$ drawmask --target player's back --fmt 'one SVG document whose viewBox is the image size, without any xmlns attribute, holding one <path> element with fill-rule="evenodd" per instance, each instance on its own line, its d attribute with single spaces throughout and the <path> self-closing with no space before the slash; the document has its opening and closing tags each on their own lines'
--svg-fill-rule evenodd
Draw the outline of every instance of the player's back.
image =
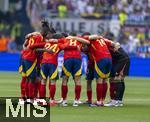
<svg viewBox="0 0 150 122">
<path fill-rule="evenodd" d="M 113 60 L 113 62 L 120 62 L 126 60 L 130 59 L 129 58 L 128 54 L 123 50 L 124 49 L 120 47 L 118 50 L 118 51 L 115 52 L 110 50 L 111 55 Z"/>
<path fill-rule="evenodd" d="M 48 52 L 44 52 L 43 55 L 42 63 L 48 63 L 57 64 L 58 52 L 59 54 L 60 49 L 58 44 L 56 43 L 52 43 L 48 42 L 45 44 L 45 48 L 48 50 L 51 50 L 52 52 L 53 53 Z"/>
<path fill-rule="evenodd" d="M 64 44 L 67 45 L 67 48 L 64 49 L 64 59 L 73 58 L 77 58 L 81 59 L 81 51 L 78 49 L 81 48 L 81 43 L 78 41 L 74 39 L 71 39 L 67 38 L 65 39 L 64 40 Z"/>
<path fill-rule="evenodd" d="M 43 41 L 43 37 L 40 35 L 35 35 L 30 37 L 29 37 L 27 41 L 26 46 L 28 49 L 23 51 L 25 52 L 24 53 L 23 58 L 30 61 L 34 61 L 37 57 L 37 54 L 35 50 L 30 48 L 32 46 Z"/>
<path fill-rule="evenodd" d="M 96 61 L 100 60 L 104 58 L 111 58 L 111 55 L 107 46 L 104 40 L 105 39 L 99 38 L 101 39 L 93 40 L 91 41 L 90 50 L 93 56 Z"/>
</svg>

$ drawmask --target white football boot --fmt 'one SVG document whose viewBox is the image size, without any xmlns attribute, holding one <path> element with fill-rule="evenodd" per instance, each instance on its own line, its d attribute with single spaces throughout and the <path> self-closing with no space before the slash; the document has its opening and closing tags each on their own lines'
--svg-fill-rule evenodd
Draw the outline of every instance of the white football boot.
<svg viewBox="0 0 150 122">
<path fill-rule="evenodd" d="M 117 100 L 114 106 L 117 107 L 122 107 L 123 106 L 123 102 L 119 100 Z"/>
<path fill-rule="evenodd" d="M 74 100 L 73 105 L 74 107 L 78 107 L 81 103 L 82 104 L 84 103 L 79 100 Z"/>
<path fill-rule="evenodd" d="M 79 102 L 76 100 L 75 99 L 72 106 L 74 107 L 78 107 L 79 106 Z"/>
<path fill-rule="evenodd" d="M 104 104 L 104 106 L 109 107 L 115 106 L 117 103 L 117 101 L 116 100 L 112 100 L 108 102 L 109 103 Z"/>
<path fill-rule="evenodd" d="M 61 104 L 61 106 L 66 107 L 68 106 L 67 101 L 68 100 L 63 100 Z"/>
<path fill-rule="evenodd" d="M 22 105 L 24 105 L 26 101 L 27 100 L 25 100 L 21 98 L 19 100 L 19 104 Z"/>
</svg>

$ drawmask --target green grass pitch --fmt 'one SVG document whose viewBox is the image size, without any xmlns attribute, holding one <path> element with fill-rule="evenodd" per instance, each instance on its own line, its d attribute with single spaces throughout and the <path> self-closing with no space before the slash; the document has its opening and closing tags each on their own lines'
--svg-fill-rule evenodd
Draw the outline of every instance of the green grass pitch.
<svg viewBox="0 0 150 122">
<path fill-rule="evenodd" d="M 51 122 L 150 122 L 150 78 L 126 78 L 126 89 L 125 93 L 124 102 L 125 105 L 122 107 L 108 107 L 110 108 L 104 107 L 96 107 L 92 108 L 84 105 L 82 105 L 78 107 L 72 107 L 72 103 L 74 98 L 74 84 L 72 80 L 70 78 L 69 85 L 69 89 L 68 98 L 69 106 L 67 107 L 62 107 L 58 106 L 52 107 L 50 108 L 50 112 Z M 19 85 L 21 77 L 18 73 L 6 72 L 0 72 L 0 97 L 19 97 L 20 95 L 20 89 Z M 84 101 L 86 98 L 86 85 L 85 76 L 83 76 L 82 81 L 82 90 L 81 101 Z M 60 99 L 60 88 L 61 80 L 57 80 L 57 88 L 56 99 Z M 95 80 L 93 83 L 93 88 L 94 94 L 93 92 L 93 97 L 95 100 Z M 110 97 L 107 97 L 106 101 L 108 101 Z"/>
</svg>

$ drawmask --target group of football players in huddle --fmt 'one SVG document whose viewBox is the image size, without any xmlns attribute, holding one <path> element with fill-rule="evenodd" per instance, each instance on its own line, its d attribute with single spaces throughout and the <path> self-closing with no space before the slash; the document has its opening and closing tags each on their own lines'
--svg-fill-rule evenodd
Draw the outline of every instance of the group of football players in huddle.
<svg viewBox="0 0 150 122">
<path fill-rule="evenodd" d="M 34 32 L 26 35 L 24 44 L 23 45 L 23 49 L 21 52 L 21 57 L 19 71 L 22 75 L 22 79 L 20 84 L 21 90 L 21 99 L 19 100 L 21 104 L 30 103 L 34 104 L 36 99 L 46 99 L 46 85 L 49 81 L 49 102 L 43 103 L 41 104 L 44 105 L 54 106 L 58 104 L 63 106 L 67 106 L 68 81 L 71 74 L 75 85 L 74 90 L 75 94 L 75 98 L 72 106 L 78 106 L 81 104 L 87 104 L 90 106 L 123 106 L 123 97 L 125 89 L 125 85 L 124 80 L 125 76 L 127 76 L 129 71 L 130 61 L 129 57 L 123 49 L 121 48 L 119 43 L 110 40 L 99 35 L 93 34 L 86 32 L 81 35 L 80 36 L 73 32 L 69 34 L 63 33 L 56 33 L 54 28 L 46 21 L 42 21 L 41 32 Z M 80 101 L 81 89 L 81 78 L 82 72 L 81 68 L 82 62 L 82 53 L 86 54 L 88 58 L 88 63 L 86 75 L 87 85 L 87 99 L 84 103 Z M 61 51 L 64 58 L 61 77 L 62 78 L 61 91 L 61 101 L 55 101 L 56 83 L 59 77 L 58 74 L 58 55 Z M 92 102 L 92 82 L 95 77 L 96 81 L 96 95 L 97 99 L 96 103 Z M 108 87 L 107 82 L 108 77 L 109 79 L 109 90 L 111 99 L 108 103 L 104 103 Z"/>
</svg>

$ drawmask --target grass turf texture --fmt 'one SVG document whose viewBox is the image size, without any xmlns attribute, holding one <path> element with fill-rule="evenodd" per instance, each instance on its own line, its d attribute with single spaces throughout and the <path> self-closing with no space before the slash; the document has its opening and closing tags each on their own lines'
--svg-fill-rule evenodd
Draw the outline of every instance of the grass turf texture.
<svg viewBox="0 0 150 122">
<path fill-rule="evenodd" d="M 72 107 L 72 103 L 74 98 L 74 84 L 72 80 L 70 78 L 69 85 L 69 89 L 68 98 L 69 106 L 67 107 L 61 107 L 59 106 L 51 107 L 50 112 L 51 122 L 150 122 L 150 79 L 148 78 L 126 78 L 125 83 L 126 81 L 126 88 L 124 100 L 125 105 L 122 107 L 117 107 L 119 108 L 113 107 L 108 107 L 110 108 L 104 107 L 96 107 L 92 108 L 85 105 L 82 105 L 78 107 Z M 18 73 L 6 72 L 0 72 L 0 97 L 19 97 L 20 95 L 20 89 L 19 85 L 21 77 Z M 82 92 L 81 99 L 83 102 L 86 98 L 86 82 L 84 77 L 83 75 L 82 82 Z M 60 90 L 61 80 L 57 80 L 57 88 L 56 99 L 60 99 Z M 93 97 L 95 100 L 95 82 L 93 82 Z M 108 101 L 110 97 L 107 97 L 106 101 Z"/>
</svg>

